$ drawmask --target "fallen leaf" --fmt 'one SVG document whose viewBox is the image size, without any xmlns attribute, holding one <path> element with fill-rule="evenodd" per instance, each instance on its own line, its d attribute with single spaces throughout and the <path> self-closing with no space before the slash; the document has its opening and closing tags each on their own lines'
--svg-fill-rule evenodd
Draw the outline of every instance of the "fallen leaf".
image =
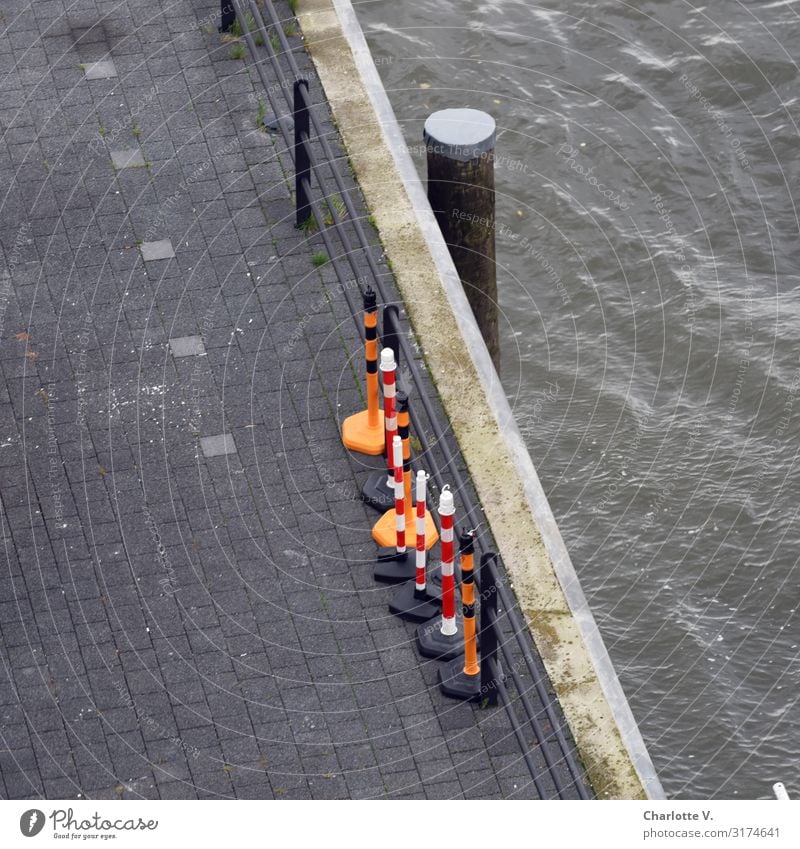
<svg viewBox="0 0 800 849">
<path fill-rule="evenodd" d="M 38 359 L 38 353 L 34 351 L 28 351 L 25 355 L 27 359 L 34 360 Z"/>
<path fill-rule="evenodd" d="M 28 332 L 22 331 L 15 334 L 14 338 L 18 341 L 26 341 L 30 338 Z"/>
</svg>

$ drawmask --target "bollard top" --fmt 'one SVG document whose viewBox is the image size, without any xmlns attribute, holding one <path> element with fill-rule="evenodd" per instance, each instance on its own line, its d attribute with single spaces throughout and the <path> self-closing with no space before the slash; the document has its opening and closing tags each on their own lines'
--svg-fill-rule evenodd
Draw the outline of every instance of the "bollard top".
<svg viewBox="0 0 800 849">
<path fill-rule="evenodd" d="M 426 497 L 426 493 L 428 476 L 424 470 L 417 470 L 415 485 L 416 497 L 418 503 L 425 501 Z"/>
<path fill-rule="evenodd" d="M 398 389 L 396 393 L 395 403 L 397 412 L 400 413 L 408 412 L 409 404 L 409 398 L 407 393 Z"/>
<path fill-rule="evenodd" d="M 389 347 L 381 349 L 380 362 L 380 371 L 391 371 L 395 369 L 394 351 Z"/>
<path fill-rule="evenodd" d="M 463 161 L 484 158 L 495 148 L 496 138 L 496 123 L 492 116 L 480 110 L 465 108 L 451 108 L 432 113 L 425 122 L 423 136 L 428 152 L 442 155 L 448 158 Z"/>
<path fill-rule="evenodd" d="M 471 530 L 462 530 L 459 539 L 459 548 L 462 553 L 473 554 L 475 546 L 475 533 Z"/>
<path fill-rule="evenodd" d="M 455 511 L 453 495 L 451 491 L 447 488 L 442 489 L 440 496 L 438 511 L 440 515 L 453 515 Z"/>
<path fill-rule="evenodd" d="M 369 284 L 363 293 L 363 309 L 368 312 L 373 312 L 377 311 L 377 295 Z"/>
</svg>

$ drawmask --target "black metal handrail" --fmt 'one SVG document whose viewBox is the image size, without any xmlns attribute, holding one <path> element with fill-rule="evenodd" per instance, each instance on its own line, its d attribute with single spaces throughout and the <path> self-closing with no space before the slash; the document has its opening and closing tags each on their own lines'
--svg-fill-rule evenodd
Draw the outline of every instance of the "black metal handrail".
<svg viewBox="0 0 800 849">
<path fill-rule="evenodd" d="M 238 16 L 246 43 L 275 116 L 274 125 L 278 127 L 295 163 L 296 223 L 300 227 L 312 215 L 358 331 L 362 333 L 361 310 L 349 289 L 328 231 L 335 231 L 359 289 L 360 272 L 354 260 L 357 252 L 363 253 L 385 309 L 397 307 L 389 302 L 382 277 L 355 207 L 336 167 L 338 161 L 316 116 L 308 85 L 300 71 L 272 1 L 262 0 L 270 28 L 255 0 L 221 0 L 221 30 L 229 28 Z M 408 339 L 395 331 L 394 339 L 405 358 L 422 407 L 444 461 L 444 465 L 463 503 L 465 523 L 478 528 L 475 540 L 482 555 L 477 584 L 481 600 L 481 636 L 482 692 L 488 704 L 502 701 L 540 798 L 546 795 L 515 710 L 514 700 L 504 683 L 508 674 L 551 776 L 559 799 L 564 797 L 566 789 L 555 769 L 556 763 L 547 745 L 551 740 L 557 744 L 578 795 L 584 799 L 590 798 L 583 772 L 566 737 L 543 680 L 543 667 L 533 659 L 526 636 L 529 632 L 520 619 L 514 599 L 497 564 L 497 555 L 489 549 L 492 541 L 487 539 L 481 508 L 471 494 L 448 443 L 446 433 L 427 396 Z M 348 217 L 344 218 L 333 203 L 328 203 L 330 226 L 311 190 L 311 178 L 315 179 L 324 199 L 330 198 L 322 168 L 311 143 L 318 142 Z M 544 706 L 544 716 L 553 731 L 546 733 L 540 722 L 540 713 L 531 704 L 506 638 L 504 623 L 509 625 L 536 692 Z M 275 87 L 267 82 L 252 31 L 248 30 L 247 11 L 263 41 L 262 51 L 275 71 L 294 121 L 280 111 L 273 95 Z M 411 410 L 411 419 L 433 482 L 441 489 L 446 479 L 443 468 L 437 463 L 415 405 Z M 282 52 L 278 55 L 272 48 L 268 30 L 274 27 Z M 293 79 L 291 96 L 287 78 L 279 60 L 284 59 Z M 354 249 L 344 224 L 351 224 L 359 246 Z"/>
</svg>

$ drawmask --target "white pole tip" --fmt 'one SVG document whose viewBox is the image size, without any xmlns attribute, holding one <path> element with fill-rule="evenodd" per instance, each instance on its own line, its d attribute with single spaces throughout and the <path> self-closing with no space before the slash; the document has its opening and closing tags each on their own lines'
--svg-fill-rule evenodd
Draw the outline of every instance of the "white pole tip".
<svg viewBox="0 0 800 849">
<path fill-rule="evenodd" d="M 439 512 L 441 513 L 450 514 L 454 512 L 454 501 L 452 492 L 448 489 L 443 489 L 440 495 L 439 506 Z"/>
<path fill-rule="evenodd" d="M 390 369 L 395 367 L 394 353 L 392 349 L 387 347 L 381 350 L 381 368 L 385 370 Z"/>
</svg>

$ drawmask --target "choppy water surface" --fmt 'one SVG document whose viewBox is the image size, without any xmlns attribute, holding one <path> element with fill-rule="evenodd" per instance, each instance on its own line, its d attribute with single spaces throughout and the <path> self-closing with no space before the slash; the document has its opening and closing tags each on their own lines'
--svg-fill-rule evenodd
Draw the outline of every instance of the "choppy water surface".
<svg viewBox="0 0 800 849">
<path fill-rule="evenodd" d="M 772 782 L 781 779 L 800 796 L 800 591 L 797 452 L 800 427 L 800 238 L 793 190 L 800 178 L 798 51 L 800 47 L 800 2 L 717 3 L 698 7 L 679 0 L 643 3 L 416 0 L 413 5 L 378 0 L 355 6 L 409 145 L 419 145 L 424 118 L 439 107 L 468 106 L 487 110 L 498 120 L 498 252 L 501 307 L 505 314 L 502 376 L 551 504 L 665 788 L 671 797 L 768 797 Z"/>
</svg>

